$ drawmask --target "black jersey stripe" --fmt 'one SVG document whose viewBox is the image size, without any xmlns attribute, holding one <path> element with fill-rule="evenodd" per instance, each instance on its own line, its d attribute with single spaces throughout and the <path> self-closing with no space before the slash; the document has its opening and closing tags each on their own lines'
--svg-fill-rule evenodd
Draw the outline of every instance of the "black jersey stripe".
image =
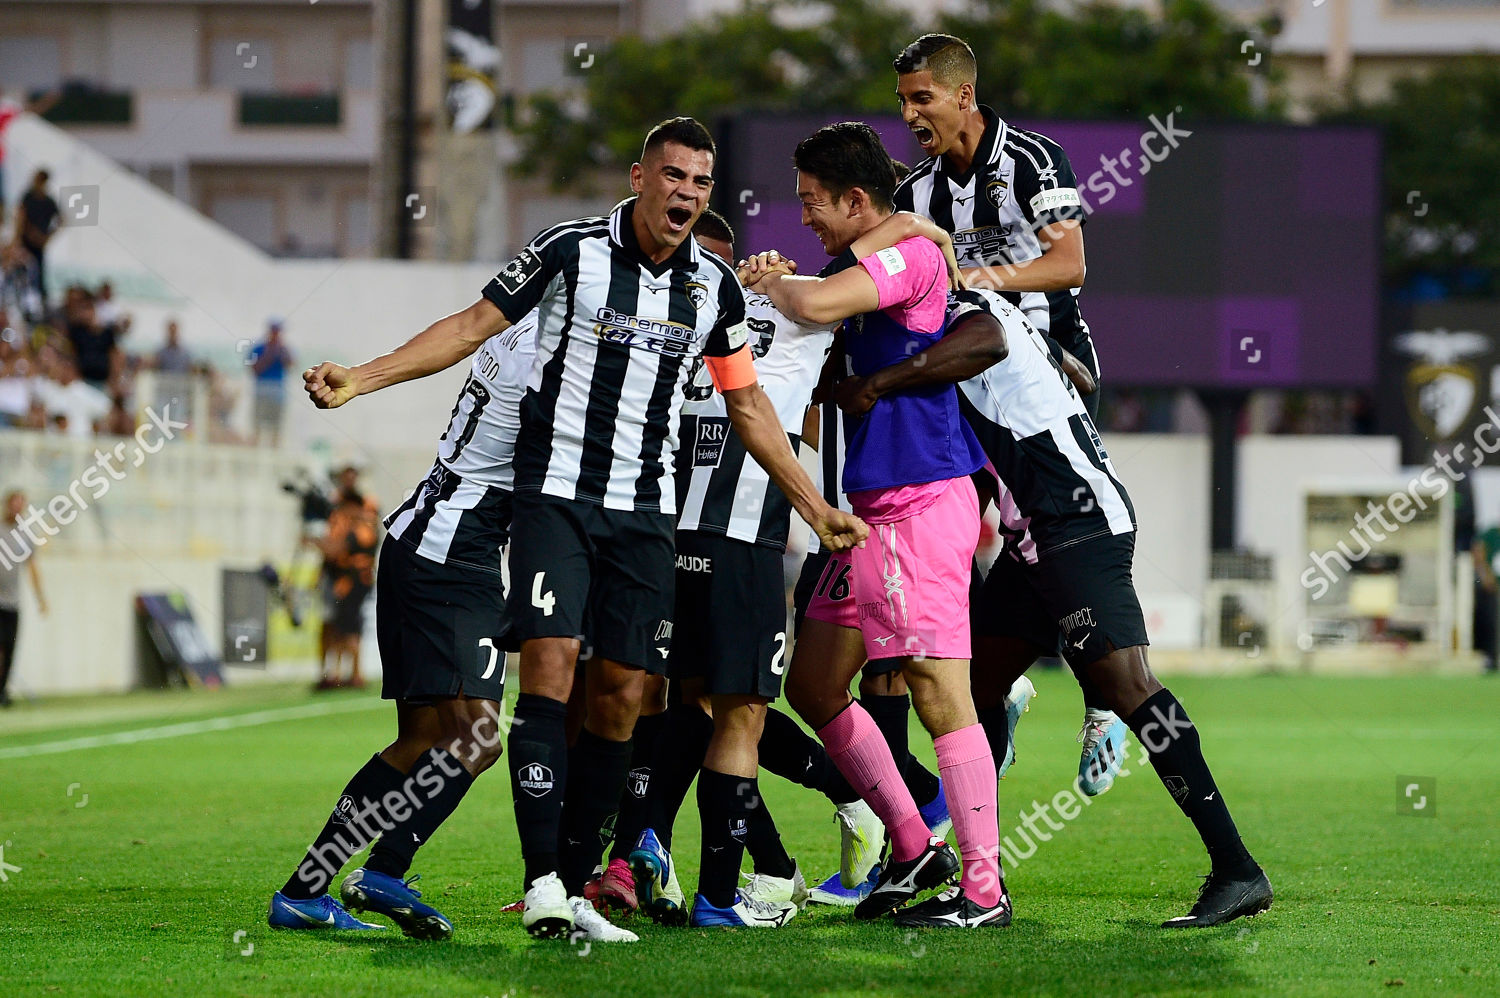
<svg viewBox="0 0 1500 998">
<path fill-rule="evenodd" d="M 578 257 L 573 253 L 564 272 L 565 308 L 557 346 L 551 357 L 544 363 L 538 389 L 527 391 L 520 408 L 521 424 L 515 451 L 515 463 L 517 471 L 526 466 L 541 467 L 543 476 L 551 454 L 557 403 L 560 393 L 564 369 L 570 349 L 572 323 L 575 314 L 579 276 Z M 521 488 L 519 473 L 516 479 L 517 489 Z"/>
<path fill-rule="evenodd" d="M 441 503 L 450 500 L 463 482 L 462 478 L 440 465 L 435 465 L 432 472 L 417 492 L 422 494 L 422 506 L 417 510 L 410 525 L 401 535 L 402 539 L 414 546 L 420 545 Z"/>
<path fill-rule="evenodd" d="M 600 339 L 596 348 L 589 398 L 584 423 L 584 436 L 578 471 L 576 498 L 601 503 L 607 490 L 614 457 L 615 425 L 633 352 L 629 346 L 610 343 Z M 633 316 L 637 311 L 640 294 L 640 267 L 619 247 L 611 247 L 609 258 L 610 273 L 607 300 L 608 307 L 620 313 Z"/>
<path fill-rule="evenodd" d="M 636 502 L 646 504 L 659 504 L 661 500 L 661 479 L 664 468 L 664 446 L 674 415 L 672 407 L 684 365 L 683 358 L 664 354 L 659 357 L 656 377 L 647 406 L 647 424 L 643 432 L 641 455 L 641 472 L 636 481 Z M 677 267 L 671 272 L 668 315 L 670 321 L 689 327 L 697 325 L 697 311 L 687 287 L 694 271 L 684 267 Z"/>
</svg>

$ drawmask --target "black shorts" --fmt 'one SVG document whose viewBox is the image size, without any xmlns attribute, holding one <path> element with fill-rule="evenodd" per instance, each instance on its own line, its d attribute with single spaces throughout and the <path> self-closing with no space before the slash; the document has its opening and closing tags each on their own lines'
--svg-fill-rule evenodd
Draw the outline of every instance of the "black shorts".
<svg viewBox="0 0 1500 998">
<path fill-rule="evenodd" d="M 502 576 L 463 566 L 439 564 L 415 553 L 397 538 L 387 538 L 380 549 L 376 582 L 376 630 L 383 671 L 382 697 L 393 700 L 427 701 L 467 696 L 500 702 L 503 698 L 506 663 L 504 646 L 505 622 Z"/>
<path fill-rule="evenodd" d="M 669 664 L 672 679 L 702 678 L 708 694 L 753 695 L 774 699 L 779 695 L 786 664 L 786 612 L 782 553 L 777 549 L 695 531 L 677 533 L 675 634 Z"/>
<path fill-rule="evenodd" d="M 518 641 L 549 637 L 579 638 L 593 655 L 658 674 L 665 674 L 672 641 L 673 622 L 675 517 L 663 513 L 613 510 L 596 505 L 534 493 L 518 493 L 515 498 L 509 560 L 511 588 L 506 612 Z"/>
<path fill-rule="evenodd" d="M 1062 655 L 1076 674 L 1113 650 L 1149 644 L 1143 615 L 1132 583 L 1134 532 L 1092 539 L 1046 553 L 1033 565 L 1020 563 L 1005 552 L 996 560 L 971 607 L 971 624 L 975 636 L 1017 637 L 1028 641 L 1050 654 L 1061 645 Z"/>
<path fill-rule="evenodd" d="M 795 625 L 799 633 L 809 605 L 814 595 L 821 590 L 826 590 L 831 600 L 838 601 L 849 598 L 850 588 L 848 579 L 849 569 L 846 563 L 831 573 L 827 573 L 831 555 L 825 548 L 807 555 L 794 590 Z M 862 674 L 869 676 L 882 675 L 900 670 L 902 658 L 886 658 L 867 661 L 862 668 Z"/>
</svg>

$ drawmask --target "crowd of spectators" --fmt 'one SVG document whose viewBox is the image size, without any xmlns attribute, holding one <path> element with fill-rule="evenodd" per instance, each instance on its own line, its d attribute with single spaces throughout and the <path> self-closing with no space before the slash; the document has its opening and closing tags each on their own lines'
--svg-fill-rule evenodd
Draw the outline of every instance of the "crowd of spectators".
<svg viewBox="0 0 1500 998">
<path fill-rule="evenodd" d="M 206 425 L 205 439 L 218 443 L 248 442 L 231 427 L 239 386 L 183 345 L 178 319 L 167 319 L 160 338 L 144 344 L 107 280 L 93 287 L 73 283 L 47 297 L 42 279 L 47 240 L 59 224 L 58 213 L 41 205 L 50 199 L 45 171 L 38 171 L 22 204 L 17 204 L 6 230 L 14 237 L 0 245 L 0 427 L 22 428 L 82 438 L 133 434 L 147 406 L 161 413 L 171 403 L 173 418 Z M 281 320 L 272 320 L 270 331 L 248 359 L 256 386 L 254 442 L 278 443 L 285 375 L 293 360 L 281 338 Z M 150 397 L 141 397 L 142 372 L 152 371 Z"/>
</svg>

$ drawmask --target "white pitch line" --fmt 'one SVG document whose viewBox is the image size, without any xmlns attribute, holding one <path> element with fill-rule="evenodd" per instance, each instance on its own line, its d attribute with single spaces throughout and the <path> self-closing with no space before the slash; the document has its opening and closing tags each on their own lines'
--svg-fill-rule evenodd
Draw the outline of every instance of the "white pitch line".
<svg viewBox="0 0 1500 998">
<path fill-rule="evenodd" d="M 128 731 L 20 746 L 0 748 L 0 760 L 32 757 L 100 747 L 130 744 L 274 723 L 291 720 L 372 709 L 383 705 L 385 701 L 378 699 L 308 704 Z"/>
</svg>

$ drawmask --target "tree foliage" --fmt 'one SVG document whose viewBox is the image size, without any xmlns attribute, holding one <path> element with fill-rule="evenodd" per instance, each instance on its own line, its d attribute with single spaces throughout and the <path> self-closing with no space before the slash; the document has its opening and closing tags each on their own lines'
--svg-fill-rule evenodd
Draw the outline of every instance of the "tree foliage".
<svg viewBox="0 0 1500 998">
<path fill-rule="evenodd" d="M 676 35 L 652 40 L 625 36 L 600 55 L 584 75 L 582 96 L 545 93 L 531 97 L 521 115 L 522 173 L 548 177 L 554 188 L 585 188 L 598 168 L 632 163 L 646 128 L 665 117 L 684 113 L 708 121 L 741 110 L 887 112 L 895 110 L 892 60 L 905 44 L 929 29 L 967 38 L 980 58 L 980 98 L 1012 116 L 1089 118 L 1140 117 L 1180 107 L 1195 119 L 1256 117 L 1245 57 L 1239 52 L 1247 32 L 1206 0 L 1166 0 L 1160 16 L 1107 3 L 1087 3 L 1065 10 L 1034 0 L 977 0 L 965 13 L 944 15 L 936 24 L 917 25 L 905 9 L 875 0 L 753 0 L 742 10 L 693 24 Z"/>
<path fill-rule="evenodd" d="M 1388 283 L 1399 285 L 1422 273 L 1464 279 L 1477 290 L 1494 283 L 1500 268 L 1500 134 L 1500 60 L 1478 56 L 1441 65 L 1428 76 L 1399 78 L 1383 100 L 1365 103 L 1351 98 L 1344 107 L 1326 112 L 1322 120 L 1370 122 L 1382 127 L 1385 138 L 1386 267 Z"/>
</svg>

